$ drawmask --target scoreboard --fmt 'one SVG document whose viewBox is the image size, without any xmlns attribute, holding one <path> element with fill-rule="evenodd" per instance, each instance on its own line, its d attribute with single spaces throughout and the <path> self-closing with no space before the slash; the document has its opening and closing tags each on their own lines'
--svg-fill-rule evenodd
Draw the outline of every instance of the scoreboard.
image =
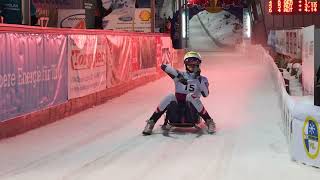
<svg viewBox="0 0 320 180">
<path fill-rule="evenodd" d="M 271 14 L 288 14 L 286 15 L 295 14 L 319 14 L 319 8 L 320 0 L 268 0 L 268 12 Z"/>
</svg>

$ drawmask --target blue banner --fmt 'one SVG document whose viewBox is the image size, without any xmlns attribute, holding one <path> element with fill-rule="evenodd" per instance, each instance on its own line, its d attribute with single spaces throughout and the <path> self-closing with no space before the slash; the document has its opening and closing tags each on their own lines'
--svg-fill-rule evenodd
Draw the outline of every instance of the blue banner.
<svg viewBox="0 0 320 180">
<path fill-rule="evenodd" d="M 11 118 L 59 104 L 67 101 L 67 94 L 68 90 L 67 83 L 67 38 L 63 35 L 46 35 L 23 33 L 0 33 L 0 98 L 0 121 L 6 120 Z"/>
</svg>

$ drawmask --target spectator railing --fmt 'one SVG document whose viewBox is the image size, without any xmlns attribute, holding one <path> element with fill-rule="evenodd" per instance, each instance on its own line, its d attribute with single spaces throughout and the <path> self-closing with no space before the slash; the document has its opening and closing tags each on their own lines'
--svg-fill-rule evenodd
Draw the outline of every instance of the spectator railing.
<svg viewBox="0 0 320 180">
<path fill-rule="evenodd" d="M 285 81 L 279 69 L 272 58 L 265 49 L 260 46 L 256 46 L 256 52 L 260 52 L 262 56 L 261 58 L 266 65 L 268 66 L 272 77 L 275 83 L 277 91 L 279 97 L 280 107 L 282 111 L 281 129 L 285 136 L 287 141 L 290 155 L 292 160 L 316 167 L 320 167 L 320 158 L 319 154 L 320 148 L 320 132 L 319 134 L 320 128 L 319 124 L 320 122 L 320 107 L 313 105 L 313 97 L 305 96 L 298 96 L 294 97 L 289 95 L 285 87 L 286 86 Z"/>
</svg>

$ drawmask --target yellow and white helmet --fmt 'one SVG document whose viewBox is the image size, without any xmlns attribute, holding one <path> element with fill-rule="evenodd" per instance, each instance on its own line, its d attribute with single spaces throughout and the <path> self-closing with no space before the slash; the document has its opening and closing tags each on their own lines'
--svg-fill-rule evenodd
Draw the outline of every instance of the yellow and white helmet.
<svg viewBox="0 0 320 180">
<path fill-rule="evenodd" d="M 194 51 L 190 51 L 186 53 L 184 57 L 184 63 L 185 65 L 189 64 L 193 64 L 200 65 L 201 63 L 201 57 L 199 53 Z"/>
</svg>

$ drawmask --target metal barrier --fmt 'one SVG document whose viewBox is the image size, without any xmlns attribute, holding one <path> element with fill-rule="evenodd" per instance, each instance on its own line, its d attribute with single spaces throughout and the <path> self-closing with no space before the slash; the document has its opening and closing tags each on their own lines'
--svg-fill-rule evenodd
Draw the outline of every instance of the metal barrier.
<svg viewBox="0 0 320 180">
<path fill-rule="evenodd" d="M 305 97 L 293 97 L 289 95 L 286 89 L 286 84 L 284 79 L 273 59 L 262 47 L 257 46 L 257 50 L 263 54 L 263 61 L 268 64 L 273 79 L 277 87 L 279 99 L 280 106 L 282 110 L 281 129 L 286 138 L 291 159 L 298 162 L 316 167 L 320 167 L 320 158 L 319 154 L 320 148 L 319 139 L 320 141 L 319 127 L 320 121 L 320 107 L 315 106 L 309 102 L 311 100 L 304 100 Z M 318 134 L 317 138 L 314 134 Z"/>
</svg>

